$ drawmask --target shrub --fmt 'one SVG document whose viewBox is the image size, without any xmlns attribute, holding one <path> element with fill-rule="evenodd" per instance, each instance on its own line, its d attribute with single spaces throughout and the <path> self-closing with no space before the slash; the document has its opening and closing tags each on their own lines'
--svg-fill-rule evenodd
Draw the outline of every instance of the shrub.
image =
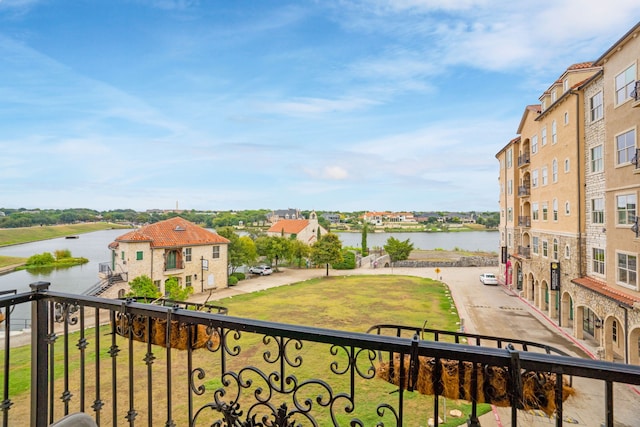
<svg viewBox="0 0 640 427">
<path fill-rule="evenodd" d="M 234 275 L 230 275 L 228 279 L 228 286 L 232 286 L 237 284 L 238 282 L 238 278 Z"/>
<path fill-rule="evenodd" d="M 176 301 L 185 301 L 193 294 L 194 290 L 192 286 L 181 287 L 177 278 L 171 277 L 165 281 L 165 293 L 169 299 Z"/>
<path fill-rule="evenodd" d="M 237 278 L 238 281 L 247 279 L 245 273 L 239 272 L 235 272 L 231 274 L 230 277 L 234 277 Z"/>
<path fill-rule="evenodd" d="M 332 264 L 332 267 L 337 270 L 354 269 L 356 268 L 355 254 L 350 251 L 346 250 L 342 252 L 343 261 Z"/>
<path fill-rule="evenodd" d="M 145 275 L 136 277 L 129 282 L 130 287 L 130 291 L 126 296 L 130 296 L 145 297 L 155 299 L 162 295 L 154 284 L 151 278 Z"/>
<path fill-rule="evenodd" d="M 52 254 L 48 252 L 43 252 L 45 253 L 34 255 L 29 257 L 26 263 L 27 266 L 33 265 L 37 266 L 50 265 L 55 263 L 55 259 Z"/>
<path fill-rule="evenodd" d="M 72 257 L 71 252 L 70 250 L 66 249 L 57 249 L 59 250 L 55 250 L 54 255 L 56 260 L 60 261 L 61 259 L 70 258 Z"/>
</svg>

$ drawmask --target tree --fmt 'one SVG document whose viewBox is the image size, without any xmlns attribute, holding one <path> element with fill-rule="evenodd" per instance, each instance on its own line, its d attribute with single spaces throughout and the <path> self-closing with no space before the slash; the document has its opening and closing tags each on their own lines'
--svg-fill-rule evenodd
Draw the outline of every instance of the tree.
<svg viewBox="0 0 640 427">
<path fill-rule="evenodd" d="M 181 287 L 177 278 L 175 277 L 171 277 L 165 281 L 165 293 L 169 299 L 176 301 L 186 301 L 189 297 L 194 291 L 192 286 Z"/>
<path fill-rule="evenodd" d="M 391 259 L 392 263 L 402 260 L 406 260 L 409 256 L 414 247 L 410 240 L 400 241 L 394 237 L 390 237 L 387 241 L 388 242 L 384 245 L 384 249 Z"/>
<path fill-rule="evenodd" d="M 311 246 L 311 260 L 317 265 L 326 264 L 326 275 L 329 276 L 329 264 L 337 263 L 342 261 L 342 255 L 341 251 L 342 245 L 338 236 L 333 233 L 328 233 L 322 237 Z"/>
<path fill-rule="evenodd" d="M 145 275 L 141 275 L 133 279 L 129 282 L 130 292 L 126 295 L 129 297 L 144 297 L 154 299 L 158 298 L 162 295 L 153 282 L 151 278 Z"/>
<path fill-rule="evenodd" d="M 291 241 L 285 237 L 275 236 L 261 236 L 255 240 L 258 255 L 264 256 L 269 262 L 269 264 L 274 264 L 275 259 L 275 270 L 278 271 L 277 263 L 279 259 L 288 259 L 291 254 Z"/>
<path fill-rule="evenodd" d="M 256 261 L 257 255 L 255 243 L 249 237 L 245 236 L 240 237 L 234 230 L 233 227 L 223 227 L 216 231 L 221 236 L 226 238 L 231 241 L 228 246 L 228 265 L 232 273 L 236 271 L 238 267 L 251 264 Z"/>
<path fill-rule="evenodd" d="M 291 262 L 297 264 L 299 268 L 302 267 L 302 262 L 303 264 L 304 259 L 308 257 L 310 253 L 310 247 L 306 244 L 296 239 L 297 240 L 291 240 Z"/>
<path fill-rule="evenodd" d="M 366 256 L 368 252 L 367 249 L 367 239 L 368 227 L 367 222 L 364 222 L 362 231 L 361 250 L 362 256 Z"/>
</svg>

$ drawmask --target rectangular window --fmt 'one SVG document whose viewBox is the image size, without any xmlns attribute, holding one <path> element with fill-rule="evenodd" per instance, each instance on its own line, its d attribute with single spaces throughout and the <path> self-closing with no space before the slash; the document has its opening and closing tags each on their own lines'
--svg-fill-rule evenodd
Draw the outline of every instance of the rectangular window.
<svg viewBox="0 0 640 427">
<path fill-rule="evenodd" d="M 548 241 L 544 240 L 542 242 L 542 256 L 544 257 L 548 257 Z"/>
<path fill-rule="evenodd" d="M 556 159 L 554 159 L 552 163 L 552 182 L 556 183 L 558 180 L 558 163 Z"/>
<path fill-rule="evenodd" d="M 125 260 L 125 252 L 123 251 L 121 251 L 121 259 L 124 260 Z"/>
<path fill-rule="evenodd" d="M 593 224 L 604 224 L 604 198 L 595 198 L 591 200 L 591 218 Z"/>
<path fill-rule="evenodd" d="M 559 244 L 557 239 L 554 239 L 553 241 L 552 250 L 553 258 L 554 260 L 558 260 L 559 250 Z"/>
<path fill-rule="evenodd" d="M 513 212 L 512 208 L 508 208 L 507 210 L 507 214 L 508 218 L 506 219 L 510 222 L 513 221 Z"/>
<path fill-rule="evenodd" d="M 541 145 L 544 146 L 546 145 L 547 139 L 547 133 L 546 126 L 542 128 L 541 133 Z"/>
<path fill-rule="evenodd" d="M 512 180 L 508 180 L 507 184 L 508 194 L 511 195 L 513 194 L 513 182 Z"/>
<path fill-rule="evenodd" d="M 539 254 L 539 237 L 535 236 L 532 239 L 532 252 L 537 255 Z"/>
<path fill-rule="evenodd" d="M 557 199 L 553 199 L 552 204 L 552 209 L 553 221 L 558 221 L 558 201 Z"/>
<path fill-rule="evenodd" d="M 564 164 L 564 172 L 567 173 L 570 171 L 570 161 L 569 159 L 565 159 Z"/>
<path fill-rule="evenodd" d="M 186 248 L 185 251 L 185 261 L 190 262 L 192 259 L 192 248 Z"/>
<path fill-rule="evenodd" d="M 191 287 L 192 285 L 192 277 L 193 276 L 189 275 L 185 277 L 185 287 Z"/>
<path fill-rule="evenodd" d="M 600 145 L 590 149 L 591 157 L 591 172 L 599 172 L 603 171 L 603 149 L 602 145 Z"/>
<path fill-rule="evenodd" d="M 635 129 L 627 132 L 620 135 L 616 136 L 616 164 L 619 165 L 626 163 L 631 162 L 635 153 Z"/>
<path fill-rule="evenodd" d="M 542 219 L 543 221 L 547 221 L 548 217 L 548 205 L 547 203 L 543 203 L 542 206 Z"/>
<path fill-rule="evenodd" d="M 508 149 L 506 155 L 506 164 L 507 168 L 511 168 L 512 167 L 513 157 L 513 153 L 512 149 Z"/>
<path fill-rule="evenodd" d="M 220 247 L 218 246 L 213 246 L 212 257 L 213 258 L 215 259 L 220 258 Z"/>
<path fill-rule="evenodd" d="M 542 168 L 541 173 L 541 184 L 543 185 L 547 185 L 548 181 L 548 171 L 546 166 Z"/>
<path fill-rule="evenodd" d="M 537 169 L 532 171 L 532 184 L 533 188 L 539 187 L 538 186 L 538 171 Z"/>
<path fill-rule="evenodd" d="M 636 68 L 635 63 L 615 77 L 615 91 L 616 105 L 621 104 L 630 98 L 631 94 L 635 87 L 636 73 Z"/>
<path fill-rule="evenodd" d="M 539 203 L 536 202 L 532 203 L 532 219 L 536 221 L 539 219 L 539 209 L 538 204 Z"/>
<path fill-rule="evenodd" d="M 617 253 L 617 279 L 618 283 L 632 287 L 636 288 L 637 280 L 637 257 L 633 255 L 621 253 Z"/>
<path fill-rule="evenodd" d="M 629 194 L 627 195 L 620 195 L 616 197 L 617 215 L 617 224 L 624 225 L 631 224 L 635 222 L 636 209 L 636 194 Z"/>
<path fill-rule="evenodd" d="M 603 94 L 601 90 L 597 94 L 590 98 L 590 117 L 592 122 L 603 118 Z"/>
<path fill-rule="evenodd" d="M 538 139 L 537 135 L 534 135 L 531 139 L 531 150 L 532 154 L 533 154 L 537 153 L 538 149 Z"/>
<path fill-rule="evenodd" d="M 593 272 L 599 274 L 604 275 L 605 271 L 605 253 L 604 249 L 596 248 L 592 248 L 592 252 L 593 260 L 592 264 Z"/>
<path fill-rule="evenodd" d="M 552 123 L 552 144 L 555 144 L 557 141 L 557 125 L 555 120 L 553 120 Z"/>
<path fill-rule="evenodd" d="M 564 114 L 564 123 L 565 125 L 569 124 L 569 114 L 570 113 L 566 112 Z"/>
<path fill-rule="evenodd" d="M 136 260 L 143 260 L 143 251 L 137 251 L 136 254 Z"/>
</svg>

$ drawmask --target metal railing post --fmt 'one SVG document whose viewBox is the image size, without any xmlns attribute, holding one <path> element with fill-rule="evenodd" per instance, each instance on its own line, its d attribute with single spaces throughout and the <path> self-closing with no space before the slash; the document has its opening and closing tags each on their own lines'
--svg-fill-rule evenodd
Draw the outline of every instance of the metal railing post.
<svg viewBox="0 0 640 427">
<path fill-rule="evenodd" d="M 32 303 L 31 314 L 31 406 L 31 413 L 30 422 L 32 427 L 48 426 L 48 420 L 48 316 L 48 301 L 36 297 Z M 47 291 L 50 285 L 49 282 L 38 281 L 29 285 L 33 293 L 36 294 Z"/>
</svg>

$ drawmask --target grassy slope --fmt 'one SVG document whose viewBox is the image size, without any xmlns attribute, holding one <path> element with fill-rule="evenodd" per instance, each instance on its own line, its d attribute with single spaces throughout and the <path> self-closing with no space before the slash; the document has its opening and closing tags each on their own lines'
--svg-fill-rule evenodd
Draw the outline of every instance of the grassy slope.
<svg viewBox="0 0 640 427">
<path fill-rule="evenodd" d="M 69 235 L 73 235 L 114 228 L 130 228 L 106 222 L 98 222 L 96 223 L 89 223 L 62 225 L 35 227 L 0 229 L 0 247 L 9 245 L 25 243 L 61 237 Z"/>
</svg>

